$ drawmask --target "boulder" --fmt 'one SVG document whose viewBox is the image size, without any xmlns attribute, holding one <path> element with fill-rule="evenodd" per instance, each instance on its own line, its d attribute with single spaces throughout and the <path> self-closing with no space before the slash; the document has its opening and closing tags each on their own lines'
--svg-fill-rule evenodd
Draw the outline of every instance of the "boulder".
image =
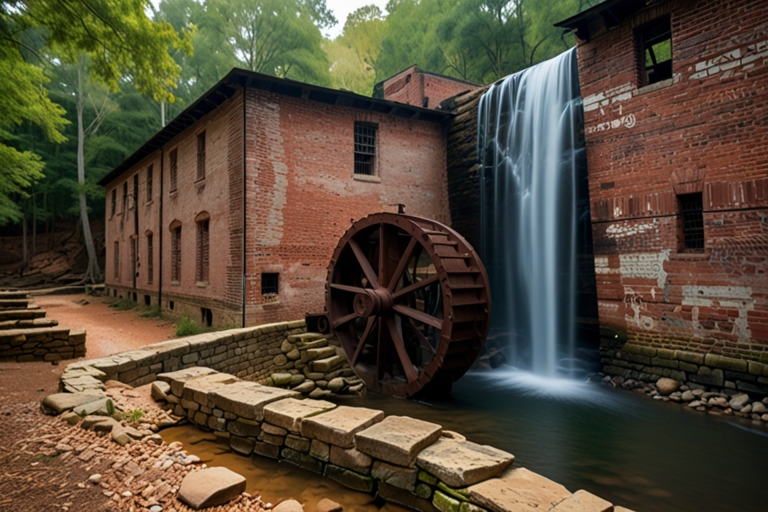
<svg viewBox="0 0 768 512">
<path fill-rule="evenodd" d="M 273 508 L 273 512 L 303 512 L 303 507 L 298 501 L 290 499 L 282 502 Z"/>
<path fill-rule="evenodd" d="M 505 471 L 500 477 L 489 479 L 469 487 L 471 501 L 489 510 L 497 511 L 502 510 L 549 510 L 572 494 L 565 487 L 542 476 L 523 468 L 513 468 Z"/>
<path fill-rule="evenodd" d="M 355 444 L 354 438 L 357 433 L 380 421 L 384 418 L 384 412 L 367 408 L 357 407 L 340 406 L 330 411 L 316 416 L 303 419 L 301 423 L 301 433 L 304 438 L 315 439 L 344 448 L 353 448 Z"/>
<path fill-rule="evenodd" d="M 341 505 L 327 498 L 323 498 L 323 499 L 319 501 L 315 509 L 316 512 L 342 512 L 343 508 Z"/>
<path fill-rule="evenodd" d="M 346 386 L 346 381 L 340 377 L 336 377 L 328 382 L 327 389 L 333 392 L 337 392 Z"/>
<path fill-rule="evenodd" d="M 154 400 L 159 401 L 168 401 L 167 395 L 171 393 L 171 389 L 170 384 L 164 381 L 156 381 L 152 383 L 151 390 L 151 395 Z"/>
<path fill-rule="evenodd" d="M 736 395 L 732 397 L 728 404 L 733 410 L 738 411 L 742 410 L 746 406 L 749 401 L 749 395 L 742 393 Z"/>
<path fill-rule="evenodd" d="M 419 452 L 439 439 L 442 432 L 442 427 L 436 424 L 404 416 L 390 416 L 355 435 L 355 447 L 360 451 L 367 454 L 376 459 L 382 460 L 400 466 L 414 466 Z"/>
<path fill-rule="evenodd" d="M 661 378 L 657 380 L 656 385 L 658 392 L 663 396 L 667 396 L 674 392 L 678 390 L 680 386 L 679 382 L 673 379 L 667 378 Z"/>
<path fill-rule="evenodd" d="M 448 486 L 457 488 L 469 486 L 500 474 L 515 461 L 513 455 L 489 446 L 479 445 L 471 442 L 442 438 L 419 453 L 415 463 L 421 468 L 436 476 Z"/>
<path fill-rule="evenodd" d="M 73 408 L 73 412 L 81 416 L 98 415 L 109 416 L 109 409 L 107 403 L 112 401 L 108 398 L 101 398 L 101 399 L 83 404 Z M 112 404 L 112 409 L 114 412 L 114 404 Z"/>
<path fill-rule="evenodd" d="M 246 478 L 224 467 L 213 467 L 190 473 L 182 480 L 178 493 L 178 498 L 195 510 L 224 504 L 235 498 L 245 491 L 246 483 Z"/>
<path fill-rule="evenodd" d="M 49 395 L 42 401 L 41 408 L 44 413 L 51 415 L 58 415 L 65 411 L 71 410 L 76 407 L 98 400 L 103 399 L 103 395 L 99 395 L 83 393 L 57 393 Z"/>
<path fill-rule="evenodd" d="M 283 386 L 291 384 L 293 375 L 289 373 L 273 373 L 271 376 L 274 385 L 279 386 Z"/>
</svg>

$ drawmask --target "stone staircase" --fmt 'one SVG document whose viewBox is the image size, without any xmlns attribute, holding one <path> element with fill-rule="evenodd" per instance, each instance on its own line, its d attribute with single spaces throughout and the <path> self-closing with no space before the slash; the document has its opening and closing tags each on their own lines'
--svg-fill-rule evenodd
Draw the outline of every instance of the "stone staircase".
<svg viewBox="0 0 768 512">
<path fill-rule="evenodd" d="M 85 356 L 85 331 L 58 326 L 58 321 L 46 317 L 46 313 L 25 291 L 0 291 L 0 361 L 55 361 Z"/>
</svg>

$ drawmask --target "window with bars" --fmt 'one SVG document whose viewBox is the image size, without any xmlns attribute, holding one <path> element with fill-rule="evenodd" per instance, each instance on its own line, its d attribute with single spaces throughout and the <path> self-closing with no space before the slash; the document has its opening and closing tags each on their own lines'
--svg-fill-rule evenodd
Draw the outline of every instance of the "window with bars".
<svg viewBox="0 0 768 512">
<path fill-rule="evenodd" d="M 178 284 L 180 282 L 181 262 L 181 226 L 179 225 L 172 229 L 171 246 L 171 281 Z"/>
<path fill-rule="evenodd" d="M 114 245 L 113 263 L 114 279 L 119 281 L 119 242 L 115 240 Z"/>
<path fill-rule="evenodd" d="M 640 74 L 640 87 L 649 85 L 672 78 L 672 50 L 670 17 L 666 15 L 656 19 L 636 29 L 635 33 L 638 55 L 638 62 Z"/>
<path fill-rule="evenodd" d="M 355 122 L 354 127 L 354 174 L 372 176 L 376 175 L 376 151 L 377 125 L 371 123 Z"/>
<path fill-rule="evenodd" d="M 146 201 L 148 202 L 152 201 L 153 189 L 153 164 L 150 164 L 147 169 L 146 182 Z"/>
<path fill-rule="evenodd" d="M 685 251 L 692 252 L 702 252 L 704 249 L 704 230 L 702 193 L 695 193 L 680 195 L 678 197 L 681 215 L 682 227 L 682 241 L 681 246 Z"/>
<path fill-rule="evenodd" d="M 117 200 L 116 199 L 117 189 L 115 188 L 116 189 L 112 189 L 111 196 L 111 215 L 113 218 L 116 213 L 116 204 Z"/>
<path fill-rule="evenodd" d="M 147 274 L 147 283 L 152 285 L 153 281 L 153 253 L 154 249 L 153 244 L 153 235 L 151 232 L 147 234 L 147 260 L 146 264 Z"/>
<path fill-rule="evenodd" d="M 205 167 L 206 145 L 206 132 L 204 131 L 197 135 L 197 180 L 201 180 L 205 178 Z"/>
<path fill-rule="evenodd" d="M 197 222 L 197 246 L 196 269 L 196 281 L 202 283 L 207 283 L 209 278 L 209 219 L 206 218 Z"/>
<path fill-rule="evenodd" d="M 173 149 L 170 153 L 170 192 L 175 192 L 177 189 L 177 150 Z"/>
<path fill-rule="evenodd" d="M 278 290 L 278 279 L 279 273 L 262 273 L 262 277 L 261 281 L 262 285 L 262 297 L 265 302 L 273 301 L 277 300 Z"/>
</svg>

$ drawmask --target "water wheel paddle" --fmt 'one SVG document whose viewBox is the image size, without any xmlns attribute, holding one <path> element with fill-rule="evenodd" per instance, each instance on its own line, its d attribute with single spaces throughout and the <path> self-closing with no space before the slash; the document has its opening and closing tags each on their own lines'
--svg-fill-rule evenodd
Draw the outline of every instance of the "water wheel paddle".
<svg viewBox="0 0 768 512">
<path fill-rule="evenodd" d="M 490 322 L 490 297 L 488 279 L 484 266 L 470 244 L 451 228 L 432 220 L 403 214 L 377 213 L 355 222 L 340 239 L 330 262 L 326 286 L 326 308 L 331 325 L 340 341 L 352 368 L 371 390 L 398 397 L 408 397 L 420 392 L 444 392 L 471 367 L 484 345 Z"/>
</svg>

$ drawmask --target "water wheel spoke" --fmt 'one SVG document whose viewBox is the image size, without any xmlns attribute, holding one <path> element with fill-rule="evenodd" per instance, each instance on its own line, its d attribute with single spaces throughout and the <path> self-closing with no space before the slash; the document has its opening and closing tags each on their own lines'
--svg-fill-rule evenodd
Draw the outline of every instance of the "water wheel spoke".
<svg viewBox="0 0 768 512">
<path fill-rule="evenodd" d="M 374 315 L 368 318 L 366 326 L 364 331 L 361 337 L 358 345 L 352 358 L 350 362 L 350 366 L 354 367 L 356 363 L 364 345 L 366 340 L 369 336 L 376 318 Z"/>
<path fill-rule="evenodd" d="M 334 329 L 336 329 L 349 322 L 357 318 L 359 318 L 358 317 L 357 313 L 352 313 L 342 317 L 334 322 L 333 325 Z"/>
<path fill-rule="evenodd" d="M 398 291 L 393 294 L 393 298 L 397 299 L 414 291 L 427 286 L 439 280 L 439 274 L 434 274 L 420 281 L 414 283 Z"/>
<path fill-rule="evenodd" d="M 432 346 L 418 327 L 414 325 L 411 325 L 412 330 L 414 331 L 420 343 L 427 346 L 431 352 L 433 356 L 436 354 L 436 349 Z"/>
<path fill-rule="evenodd" d="M 330 286 L 333 289 L 355 293 L 365 293 L 365 290 L 363 288 L 352 286 L 332 283 Z"/>
<path fill-rule="evenodd" d="M 393 292 L 395 287 L 399 281 L 399 279 L 406 267 L 418 243 L 416 239 L 412 237 L 401 258 L 395 270 L 387 287 L 389 292 Z"/>
<path fill-rule="evenodd" d="M 348 242 L 366 277 L 373 288 L 377 288 L 379 287 L 377 275 L 376 274 L 370 263 L 357 242 L 351 237 Z"/>
<path fill-rule="evenodd" d="M 415 309 L 399 304 L 392 308 L 397 312 L 413 319 L 441 330 L 443 325 L 443 320 Z"/>
<path fill-rule="evenodd" d="M 405 372 L 407 380 L 410 383 L 418 379 L 418 376 L 408 355 L 404 344 L 398 332 L 393 318 L 390 316 L 385 320 L 389 329 L 390 335 L 402 366 Z"/>
</svg>

